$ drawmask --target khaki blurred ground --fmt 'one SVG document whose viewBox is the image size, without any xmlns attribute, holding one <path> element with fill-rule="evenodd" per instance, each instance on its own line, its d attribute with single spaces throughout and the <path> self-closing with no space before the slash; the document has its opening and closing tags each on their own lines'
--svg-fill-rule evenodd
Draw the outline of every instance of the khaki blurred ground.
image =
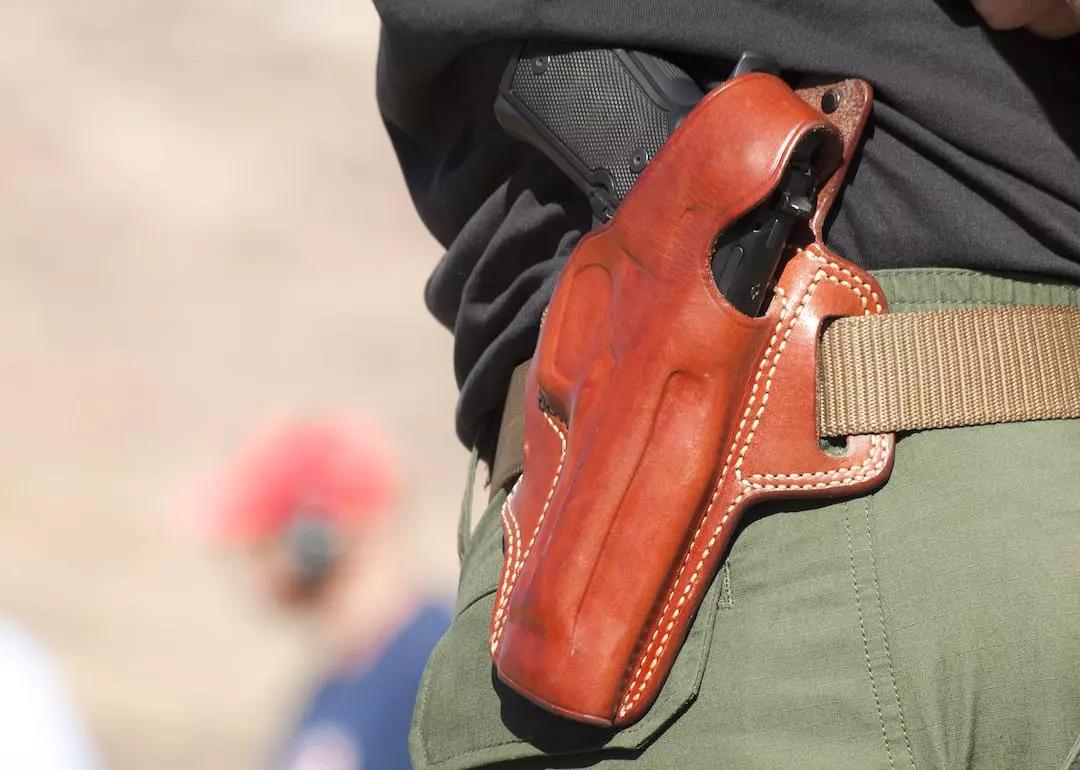
<svg viewBox="0 0 1080 770">
<path fill-rule="evenodd" d="M 363 405 L 380 414 L 400 439 L 412 480 L 406 514 L 427 583 L 447 591 L 455 573 L 452 529 L 466 457 L 453 438 L 449 335 L 425 315 L 419 292 L 439 252 L 413 213 L 375 109 L 372 89 L 378 21 L 365 0 L 6 0 L 0 4 L 0 499 L 0 610 L 22 620 L 57 656 L 110 767 L 156 770 L 258 767 L 311 668 L 309 645 L 295 626 L 258 607 L 231 562 L 183 533 L 176 520 L 177 502 L 268 414 L 323 405 Z"/>
</svg>

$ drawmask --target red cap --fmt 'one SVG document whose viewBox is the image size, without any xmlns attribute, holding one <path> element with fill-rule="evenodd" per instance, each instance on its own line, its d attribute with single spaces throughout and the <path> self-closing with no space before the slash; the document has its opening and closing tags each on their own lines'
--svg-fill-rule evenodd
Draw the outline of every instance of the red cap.
<svg viewBox="0 0 1080 770">
<path fill-rule="evenodd" d="M 321 516 L 346 529 L 352 523 L 380 518 L 388 513 L 399 494 L 399 475 L 396 457 L 386 436 L 371 420 L 353 416 L 290 422 L 273 427 L 241 454 L 226 478 L 213 511 L 212 532 L 222 539 L 235 542 L 254 542 L 275 536 L 289 524 L 293 516 L 302 511 L 306 516 Z"/>
</svg>

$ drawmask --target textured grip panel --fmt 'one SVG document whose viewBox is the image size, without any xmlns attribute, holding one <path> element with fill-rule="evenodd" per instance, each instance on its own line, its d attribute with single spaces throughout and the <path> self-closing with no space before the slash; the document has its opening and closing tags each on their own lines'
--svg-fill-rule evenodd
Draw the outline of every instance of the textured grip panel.
<svg viewBox="0 0 1080 770">
<path fill-rule="evenodd" d="M 609 176 L 613 192 L 620 201 L 627 193 L 646 163 L 659 149 L 674 129 L 672 114 L 653 100 L 616 52 L 610 49 L 587 49 L 539 53 L 519 59 L 512 81 L 511 91 L 566 147 L 589 171 L 596 172 L 595 182 Z"/>
</svg>

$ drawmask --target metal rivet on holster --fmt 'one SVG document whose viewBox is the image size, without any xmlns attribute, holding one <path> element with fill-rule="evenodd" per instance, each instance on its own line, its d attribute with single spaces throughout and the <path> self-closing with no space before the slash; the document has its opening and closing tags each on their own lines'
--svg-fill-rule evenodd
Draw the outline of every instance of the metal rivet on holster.
<svg viewBox="0 0 1080 770">
<path fill-rule="evenodd" d="M 829 114 L 833 113 L 838 109 L 841 99 L 840 94 L 834 90 L 829 90 L 822 96 L 821 105 L 822 112 Z"/>
</svg>

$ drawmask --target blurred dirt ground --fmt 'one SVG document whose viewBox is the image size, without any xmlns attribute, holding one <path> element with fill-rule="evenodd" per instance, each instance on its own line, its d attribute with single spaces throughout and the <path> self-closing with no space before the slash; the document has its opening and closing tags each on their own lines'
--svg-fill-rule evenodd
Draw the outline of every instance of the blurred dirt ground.
<svg viewBox="0 0 1080 770">
<path fill-rule="evenodd" d="M 411 530 L 424 582 L 448 593 L 456 571 L 452 529 L 467 457 L 452 436 L 451 337 L 428 317 L 420 301 L 423 282 L 439 253 L 412 210 L 374 105 L 373 83 L 378 21 L 366 0 L 4 0 L 0 10 L 0 419 L 0 611 L 21 620 L 58 658 L 108 767 L 157 770 L 259 767 L 313 667 L 310 645 L 295 625 L 258 607 L 231 561 L 184 532 L 182 499 L 268 415 L 323 406 L 360 405 L 379 414 L 400 439 L 411 482 L 403 523 Z"/>
</svg>

